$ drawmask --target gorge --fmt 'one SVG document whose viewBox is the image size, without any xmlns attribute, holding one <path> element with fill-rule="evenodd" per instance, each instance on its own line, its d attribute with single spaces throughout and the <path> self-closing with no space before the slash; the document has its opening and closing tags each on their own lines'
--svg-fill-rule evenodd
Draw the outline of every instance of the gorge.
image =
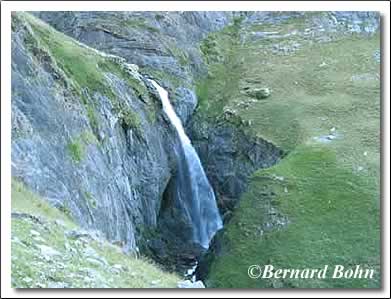
<svg viewBox="0 0 391 299">
<path fill-rule="evenodd" d="M 209 244 L 216 232 L 222 228 L 222 221 L 217 206 L 214 192 L 209 183 L 202 166 L 200 160 L 185 131 L 169 100 L 167 91 L 161 87 L 154 81 L 150 80 L 157 90 L 162 101 L 164 111 L 177 131 L 180 142 L 179 147 L 176 151 L 176 157 L 178 162 L 176 173 L 169 185 L 169 199 L 175 207 L 175 212 L 180 213 L 181 217 L 186 219 L 186 223 L 173 223 L 174 226 L 182 225 L 189 228 L 190 233 L 187 233 L 185 229 L 181 234 L 190 236 L 190 242 L 199 244 L 205 249 L 209 249 Z M 174 219 L 180 218 L 174 215 L 168 215 Z M 174 213 L 172 209 L 168 214 Z"/>
</svg>

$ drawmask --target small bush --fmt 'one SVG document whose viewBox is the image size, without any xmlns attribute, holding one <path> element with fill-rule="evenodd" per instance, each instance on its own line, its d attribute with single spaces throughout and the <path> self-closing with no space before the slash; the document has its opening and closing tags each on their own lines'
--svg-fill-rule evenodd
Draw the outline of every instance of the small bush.
<svg viewBox="0 0 391 299">
<path fill-rule="evenodd" d="M 77 163 L 81 162 L 84 156 L 84 145 L 79 141 L 81 140 L 76 140 L 74 141 L 69 143 L 67 147 L 68 149 L 68 151 L 73 161 Z"/>
</svg>

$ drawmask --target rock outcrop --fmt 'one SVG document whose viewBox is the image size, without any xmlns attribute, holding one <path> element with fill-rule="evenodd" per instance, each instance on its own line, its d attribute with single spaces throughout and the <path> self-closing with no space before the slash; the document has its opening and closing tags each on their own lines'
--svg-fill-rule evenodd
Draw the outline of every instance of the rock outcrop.
<svg viewBox="0 0 391 299">
<path fill-rule="evenodd" d="M 29 15 L 13 15 L 12 61 L 12 175 L 19 178 L 42 195 L 54 205 L 70 214 L 84 227 L 99 229 L 112 241 L 122 241 L 127 249 L 134 249 L 144 227 L 156 227 L 161 198 L 174 166 L 170 164 L 170 143 L 175 141 L 174 132 L 162 115 L 159 100 L 148 82 L 121 72 L 121 65 L 102 55 L 94 52 L 55 32 Z M 85 84 L 92 84 L 93 80 L 99 81 L 99 91 L 87 86 L 82 86 L 82 79 L 73 74 L 73 68 L 81 72 L 87 67 L 90 73 L 79 74 L 87 78 Z M 61 47 L 70 47 L 69 53 L 57 53 L 54 43 L 61 43 Z M 82 52 L 86 57 L 81 57 L 85 64 L 72 56 Z M 50 35 L 49 45 L 45 40 L 45 34 Z M 103 70 L 105 63 L 111 70 Z M 95 72 L 99 72 L 99 76 L 93 77 Z M 89 66 L 88 58 L 92 60 Z"/>
<path fill-rule="evenodd" d="M 199 43 L 210 32 L 220 30 L 232 21 L 233 13 L 227 12 L 188 12 L 183 12 L 37 12 L 38 16 L 58 30 L 96 49 L 122 57 L 128 62 L 139 65 L 141 72 L 157 80 L 174 95 L 173 103 L 183 123 L 187 122 L 196 105 L 196 99 L 192 89 L 194 76 L 203 74 L 207 71 L 199 49 Z"/>
<path fill-rule="evenodd" d="M 202 73 L 204 67 L 197 43 L 210 31 L 220 29 L 230 21 L 231 13 L 182 13 L 62 12 L 34 13 L 36 14 L 18 13 L 13 15 L 12 26 L 12 174 L 64 212 L 71 215 L 82 227 L 101 230 L 110 241 L 123 245 L 126 251 L 137 251 L 142 244 L 154 244 L 148 232 L 165 229 L 157 226 L 164 192 L 176 167 L 172 149 L 177 140 L 176 134 L 163 112 L 159 98 L 147 78 L 152 77 L 169 89 L 176 110 L 182 121 L 187 122 L 196 107 L 197 101 L 192 85 L 193 75 Z M 60 33 L 36 17 L 42 18 L 67 35 Z M 178 244 L 185 238 L 176 238 L 174 242 Z M 66 35 L 76 38 L 80 43 Z"/>
</svg>

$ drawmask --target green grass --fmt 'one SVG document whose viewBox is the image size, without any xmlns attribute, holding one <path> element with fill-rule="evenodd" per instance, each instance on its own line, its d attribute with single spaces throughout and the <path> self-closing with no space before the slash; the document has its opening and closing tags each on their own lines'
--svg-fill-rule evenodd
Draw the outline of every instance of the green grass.
<svg viewBox="0 0 391 299">
<path fill-rule="evenodd" d="M 83 144 L 78 140 L 68 143 L 67 148 L 70 155 L 73 161 L 77 163 L 81 162 L 81 161 L 84 157 L 84 150 L 85 152 L 84 144 Z"/>
<path fill-rule="evenodd" d="M 142 74 L 146 74 L 159 81 L 165 81 L 170 83 L 174 88 L 183 87 L 190 87 L 188 82 L 186 82 L 184 78 L 177 77 L 167 72 L 146 66 L 146 67 L 141 68 L 140 71 Z"/>
<path fill-rule="evenodd" d="M 120 23 L 121 27 L 124 28 L 131 27 L 129 28 L 134 28 L 134 27 L 142 30 L 146 30 L 152 33 L 159 33 L 159 29 L 148 24 L 145 19 L 138 19 L 130 18 L 132 19 L 122 20 Z"/>
<path fill-rule="evenodd" d="M 34 36 L 38 41 L 40 47 L 48 51 L 53 59 L 72 81 L 76 86 L 79 91 L 83 88 L 87 88 L 93 92 L 99 92 L 105 95 L 112 96 L 112 92 L 104 78 L 104 73 L 97 67 L 98 63 L 105 60 L 105 58 L 87 48 L 80 45 L 76 41 L 62 33 L 57 31 L 42 21 L 27 13 L 21 13 L 17 15 L 28 23 L 33 30 Z"/>
<path fill-rule="evenodd" d="M 99 127 L 99 115 L 96 109 L 97 103 L 93 102 L 91 95 L 95 93 L 99 93 L 108 97 L 112 103 L 115 111 L 124 125 L 128 127 L 140 128 L 140 118 L 132 108 L 121 100 L 113 90 L 110 84 L 105 77 L 105 73 L 111 73 L 124 80 L 133 91 L 137 97 L 148 103 L 150 102 L 149 95 L 146 86 L 140 81 L 130 75 L 117 63 L 109 59 L 78 43 L 73 39 L 60 32 L 57 31 L 42 21 L 27 13 L 19 13 L 13 18 L 22 20 L 31 26 L 33 34 L 28 35 L 30 45 L 34 44 L 34 50 L 46 56 L 50 61 L 50 66 L 66 74 L 66 80 L 69 84 L 68 88 L 72 88 L 77 94 L 85 108 L 91 127 L 96 131 Z M 78 156 L 78 149 L 74 146 L 72 151 Z M 147 109 L 154 109 L 151 104 Z"/>
<path fill-rule="evenodd" d="M 98 141 L 95 136 L 91 131 L 84 131 L 78 136 L 72 139 L 67 145 L 67 149 L 68 153 L 73 161 L 76 163 L 80 163 L 85 157 L 88 144 L 89 145 L 97 145 Z"/>
<path fill-rule="evenodd" d="M 270 169 L 258 171 L 252 179 L 248 192 L 244 195 L 232 221 L 227 227 L 225 245 L 227 250 L 211 267 L 209 281 L 210 287 L 276 287 L 313 288 L 360 288 L 380 286 L 380 223 L 379 198 L 373 190 L 373 186 L 360 176 L 352 174 L 339 166 L 334 152 L 326 147 L 308 146 L 300 146 L 280 163 Z M 332 268 L 338 264 L 352 267 L 357 264 L 376 270 L 374 280 L 347 279 L 305 280 L 289 279 L 279 281 L 252 279 L 247 276 L 247 267 L 255 264 L 263 265 L 270 264 L 277 268 L 294 269 L 301 268 L 320 268 L 327 264 Z M 272 231 L 265 228 L 265 222 L 271 222 L 266 203 L 269 199 L 282 215 L 288 215 L 289 225 Z M 275 197 L 264 196 L 274 191 Z M 283 182 L 275 178 L 284 177 Z M 259 230 L 265 231 L 262 235 Z"/>
<path fill-rule="evenodd" d="M 243 69 L 241 63 L 241 59 L 238 54 L 238 35 L 240 23 L 237 22 L 233 25 L 228 26 L 218 33 L 212 33 L 200 44 L 200 49 L 204 56 L 204 60 L 208 65 L 208 76 L 205 78 L 200 78 L 196 84 L 196 93 L 199 100 L 197 108 L 198 114 L 206 118 L 214 118 L 222 114 L 223 109 L 228 102 L 239 94 L 239 84 Z"/>
<path fill-rule="evenodd" d="M 212 264 L 207 284 L 212 287 L 286 287 L 309 288 L 358 287 L 363 288 L 380 286 L 380 85 L 379 75 L 381 66 L 373 59 L 373 52 L 380 48 L 379 35 L 371 37 L 361 37 L 353 34 L 342 37 L 334 36 L 334 42 L 312 43 L 298 36 L 291 36 L 284 40 L 262 40 L 238 44 L 231 35 L 223 31 L 214 34 L 212 46 L 218 48 L 223 57 L 218 61 L 208 58 L 210 77 L 198 82 L 197 94 L 200 100 L 197 116 L 212 122 L 226 107 L 236 110 L 239 117 L 252 123 L 247 133 L 266 139 L 290 153 L 279 164 L 269 169 L 258 171 L 251 180 L 248 190 L 243 196 L 231 222 L 227 225 L 223 241 L 223 252 Z M 248 277 L 247 268 L 253 264 L 272 264 L 276 267 L 289 268 L 315 268 L 330 265 L 340 264 L 352 267 L 357 264 L 375 269 L 376 275 L 375 280 L 253 280 Z M 250 30 L 278 31 L 284 34 L 294 29 L 303 30 L 309 20 L 294 19 L 287 22 L 271 25 L 263 24 L 261 28 L 250 28 Z M 251 102 L 247 109 L 236 104 L 251 100 L 242 89 L 246 87 L 254 88 L 267 87 L 273 91 L 268 99 Z M 290 221 L 287 226 L 267 230 L 264 223 L 276 221 L 269 213 L 272 207 Z M 289 55 L 273 52 L 273 43 L 289 44 L 297 41 L 301 46 Z M 339 137 L 324 145 L 313 138 L 329 134 L 333 127 Z M 364 79 L 352 80 L 355 75 Z M 207 55 L 215 55 L 212 50 Z"/>
<path fill-rule="evenodd" d="M 12 202 L 12 211 L 27 213 L 37 216 L 44 217 L 51 221 L 57 220 L 61 220 L 66 223 L 67 226 L 71 227 L 75 226 L 69 216 L 64 214 L 51 206 L 46 201 L 42 200 L 39 196 L 32 192 L 24 186 L 24 184 L 14 179 L 12 181 Z"/>
<path fill-rule="evenodd" d="M 63 233 L 68 230 L 78 229 L 77 225 L 66 215 L 51 206 L 37 195 L 31 192 L 20 182 L 13 180 L 12 185 L 12 212 L 27 213 L 40 218 L 39 223 L 27 218 L 12 218 L 12 287 L 19 288 L 49 287 L 54 284 L 63 283 L 72 288 L 99 288 L 103 287 L 118 288 L 171 288 L 181 279 L 174 274 L 163 272 L 154 262 L 142 257 L 138 258 L 123 254 L 120 248 L 111 244 L 104 240 L 90 240 L 82 241 L 68 237 Z M 91 263 L 86 256 L 85 248 L 91 248 L 108 263 L 104 266 Z M 49 246 L 60 253 L 46 261 L 40 253 L 39 245 Z M 121 269 L 119 272 L 113 272 L 113 265 L 120 265 Z M 87 278 L 89 273 L 93 273 L 92 278 Z M 33 235 L 39 233 L 38 237 Z"/>
</svg>

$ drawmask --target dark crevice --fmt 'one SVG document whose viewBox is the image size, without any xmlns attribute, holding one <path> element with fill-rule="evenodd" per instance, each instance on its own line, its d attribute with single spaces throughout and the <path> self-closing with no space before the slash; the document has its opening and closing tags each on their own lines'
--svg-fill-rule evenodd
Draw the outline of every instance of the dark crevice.
<svg viewBox="0 0 391 299">
<path fill-rule="evenodd" d="M 187 125 L 187 132 L 201 160 L 207 176 L 214 190 L 219 209 L 225 225 L 227 224 L 235 212 L 235 208 L 241 196 L 247 190 L 249 178 L 258 169 L 270 167 L 278 162 L 285 154 L 282 150 L 270 143 L 260 138 L 246 135 L 242 129 L 231 124 L 217 124 L 204 122 L 197 118 L 193 118 Z M 175 223 L 176 229 L 166 229 L 174 225 L 166 222 L 170 219 L 177 221 L 178 217 L 169 217 L 175 210 L 171 186 L 175 177 L 174 173 L 163 194 L 159 212 L 157 230 L 149 242 L 147 251 L 152 258 L 162 264 L 164 268 L 182 274 L 197 262 L 198 266 L 196 274 L 198 279 L 204 279 L 207 275 L 209 267 L 215 256 L 219 254 L 224 248 L 223 239 L 224 229 L 218 232 L 212 240 L 207 252 L 195 244 L 183 243 L 178 236 L 187 231 L 185 225 L 181 223 Z"/>
<path fill-rule="evenodd" d="M 271 167 L 280 161 L 287 154 L 281 149 L 267 141 L 257 137 L 247 135 L 242 128 L 236 126 L 228 123 L 224 124 L 217 124 L 204 122 L 198 118 L 193 118 L 188 127 L 192 141 L 203 163 L 204 168 L 215 192 L 221 215 L 223 216 L 224 226 L 230 221 L 235 211 L 235 209 L 242 195 L 248 188 L 249 180 L 253 173 L 259 169 Z M 220 255 L 227 246 L 224 243 L 224 228 L 218 232 L 212 240 L 208 251 L 199 257 L 198 264 L 195 275 L 197 280 L 206 280 L 209 270 L 209 268 L 215 257 Z"/>
</svg>

